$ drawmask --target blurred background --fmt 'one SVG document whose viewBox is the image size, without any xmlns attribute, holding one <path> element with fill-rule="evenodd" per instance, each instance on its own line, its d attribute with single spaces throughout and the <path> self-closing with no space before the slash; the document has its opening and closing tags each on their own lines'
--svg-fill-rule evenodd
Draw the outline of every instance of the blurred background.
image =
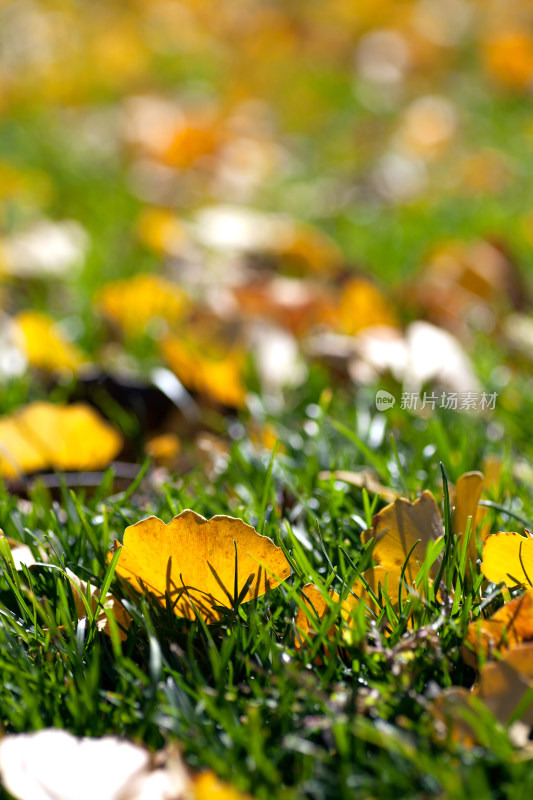
<svg viewBox="0 0 533 800">
<path fill-rule="evenodd" d="M 0 4 L 0 413 L 8 416 L 36 401 L 87 402 L 108 418 L 124 437 L 122 457 L 137 459 L 146 454 L 173 465 L 187 438 L 198 452 L 200 431 L 239 433 L 243 417 L 260 422 L 260 441 L 271 444 L 265 418 L 316 405 L 328 385 L 365 400 L 365 387 L 386 386 L 399 399 L 402 391 L 498 392 L 503 408 L 517 414 L 528 391 L 533 338 L 530 298 L 533 234 L 533 7 L 525 0 L 234 0 L 230 4 L 208 0 L 19 0 Z M 13 430 L 3 428 L 3 474 L 12 477 L 44 466 L 13 451 Z M 94 462 L 49 458 L 46 467 L 90 467 Z"/>
</svg>

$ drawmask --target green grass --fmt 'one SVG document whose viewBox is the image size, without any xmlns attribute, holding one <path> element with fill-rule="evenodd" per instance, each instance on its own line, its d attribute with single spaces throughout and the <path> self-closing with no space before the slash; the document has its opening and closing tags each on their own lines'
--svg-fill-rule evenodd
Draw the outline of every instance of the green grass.
<svg viewBox="0 0 533 800">
<path fill-rule="evenodd" d="M 320 469 L 353 469 L 366 464 L 370 446 L 373 466 L 387 485 L 415 494 L 422 488 L 432 489 L 444 512 L 440 460 L 451 480 L 467 469 L 476 468 L 488 447 L 484 421 L 456 414 L 451 425 L 444 412 L 422 422 L 400 411 L 379 415 L 363 405 L 357 413 L 347 397 L 338 394 L 329 408 L 311 412 L 317 425 L 306 434 L 304 398 L 294 397 L 293 412 L 277 422 L 281 447 L 273 457 L 253 451 L 246 435 L 234 442 L 226 470 L 207 486 L 200 470 L 156 486 L 147 476 L 132 493 L 113 494 L 109 477 L 96 494 L 70 492 L 64 485 L 56 496 L 37 481 L 25 502 L 4 491 L 0 504 L 0 525 L 8 537 L 45 549 L 50 562 L 16 573 L 6 558 L 0 578 L 0 716 L 5 731 L 24 731 L 50 726 L 63 727 L 79 735 L 99 736 L 111 732 L 157 747 L 177 738 L 191 768 L 207 767 L 259 798 L 528 797 L 533 788 L 529 764 L 517 758 L 504 729 L 483 709 L 476 720 L 484 745 L 468 749 L 436 736 L 430 698 L 449 685 L 471 686 L 475 675 L 461 660 L 460 647 L 470 616 L 480 613 L 481 578 L 471 579 L 448 527 L 442 575 L 447 585 L 456 588 L 454 605 L 437 600 L 420 573 L 420 598 L 407 599 L 397 612 L 383 598 L 375 618 L 363 608 L 355 612 L 350 635 L 340 640 L 340 625 L 332 641 L 327 632 L 340 618 L 340 605 L 332 602 L 315 638 L 296 650 L 294 617 L 302 602 L 299 590 L 310 580 L 345 597 L 369 558 L 361 543 L 361 533 L 382 503 L 344 483 L 317 479 Z M 125 526 L 153 513 L 166 521 L 186 507 L 208 516 L 225 513 L 241 517 L 285 548 L 294 572 L 284 584 L 213 626 L 183 620 L 113 579 L 105 558 L 113 538 L 121 539 Z M 79 625 L 65 567 L 100 587 L 109 585 L 122 598 L 134 621 L 125 643 L 98 632 L 90 616 Z M 530 493 L 511 478 L 512 456 L 505 462 L 502 510 L 491 510 L 495 530 L 509 527 L 508 513 L 517 508 L 522 519 L 533 519 Z M 376 426 L 385 425 L 377 443 Z"/>
<path fill-rule="evenodd" d="M 487 417 L 437 410 L 425 419 L 396 407 L 377 414 L 374 395 L 378 387 L 400 396 L 402 388 L 389 376 L 377 387 L 348 387 L 322 366 L 311 364 L 305 385 L 285 394 L 283 407 L 274 417 L 255 394 L 251 413 L 205 414 L 202 425 L 231 444 L 227 463 L 209 480 L 190 439 L 183 444 L 191 466 L 179 474 L 164 476 L 149 468 L 125 489 L 109 468 L 98 487 L 73 489 L 62 475 L 53 489 L 45 477 L 30 478 L 18 489 L 0 488 L 0 525 L 6 536 L 30 546 L 42 564 L 16 572 L 6 543 L 0 543 L 0 725 L 6 733 L 56 726 L 80 735 L 117 734 L 156 748 L 177 739 L 191 769 L 208 768 L 260 800 L 529 799 L 533 793 L 533 772 L 500 725 L 480 702 L 470 722 L 480 744 L 467 749 L 438 728 L 431 702 L 449 686 L 471 687 L 477 677 L 460 656 L 468 622 L 502 604 L 501 594 L 466 563 L 464 546 L 451 536 L 445 485 L 495 454 L 503 463 L 500 492 L 487 502 L 491 531 L 533 528 L 533 383 L 530 359 L 511 353 L 497 326 L 495 332 L 472 331 L 472 358 L 483 390 L 499 393 L 495 412 Z M 284 57 L 267 43 L 251 75 L 241 76 L 240 56 L 220 19 L 199 43 L 150 49 L 148 73 L 137 83 L 90 78 L 79 98 L 49 102 L 23 81 L 20 97 L 8 96 L 0 116 L 0 167 L 11 163 L 22 183 L 11 195 L 0 186 L 0 239 L 41 218 L 77 220 L 89 234 L 90 245 L 83 273 L 61 281 L 0 279 L 1 311 L 9 315 L 30 307 L 74 323 L 74 339 L 96 362 L 112 334 L 94 306 L 94 295 L 106 282 L 144 272 L 166 273 L 168 263 L 140 243 L 135 226 L 148 205 L 133 194 L 129 174 L 135 155 L 118 141 L 116 151 L 89 144 L 83 133 L 93 111 L 117 114 L 124 98 L 141 93 L 213 99 L 224 114 L 240 110 L 240 100 L 256 100 L 267 109 L 265 134 L 283 154 L 282 163 L 257 189 L 249 205 L 316 225 L 336 241 L 346 260 L 344 277 L 360 269 L 376 277 L 389 291 L 404 322 L 414 315 L 406 282 L 416 278 L 429 252 L 444 242 L 500 239 L 527 285 L 531 285 L 531 110 L 528 95 L 501 91 L 484 75 L 477 34 L 453 48 L 440 48 L 437 66 L 414 69 L 397 109 L 373 112 L 362 102 L 354 74 L 354 36 L 321 40 L 320 4 L 267 4 L 287 15 L 299 46 Z M 186 621 L 119 582 L 106 558 L 114 538 L 121 540 L 125 527 L 153 513 L 167 522 L 186 507 L 206 516 L 228 514 L 241 518 L 283 547 L 292 566 L 292 576 L 268 595 L 238 607 L 217 625 Z M 361 536 L 385 502 L 348 484 L 319 478 L 320 471 L 371 468 L 382 483 L 413 499 L 425 488 L 435 493 L 447 529 L 440 564 L 443 592 L 437 598 L 427 578 L 436 548 L 419 567 L 419 597 L 405 598 L 397 610 L 381 595 L 376 613 L 359 604 L 342 636 L 341 605 L 329 599 L 329 588 L 345 599 L 372 557 Z M 457 110 L 458 132 L 441 159 L 427 162 L 428 186 L 411 202 L 394 205 L 377 196 L 371 185 L 375 167 L 395 143 L 404 110 L 412 99 L 431 93 L 450 99 Z M 67 570 L 120 596 L 133 620 L 125 641 L 99 633 L 87 598 L 87 618 L 79 623 Z M 1 416 L 36 398 L 66 403 L 88 390 L 29 372 L 0 386 Z M 484 149 L 497 155 L 507 176 L 493 191 L 471 191 L 457 180 L 464 160 Z M 127 404 L 100 393 L 97 404 L 128 438 L 128 458 L 141 463 L 146 430 Z M 309 580 L 321 589 L 329 607 L 316 635 L 299 648 L 294 620 Z M 179 220 L 189 220 L 199 207 L 226 200 L 205 188 L 205 178 L 185 176 L 185 191 L 169 203 Z M 160 359 L 156 340 L 148 336 L 126 343 L 122 354 L 145 378 Z M 272 454 L 252 444 L 253 426 L 271 423 L 280 442 Z M 248 363 L 248 389 L 260 391 L 254 363 Z M 94 6 L 78 4 L 81 33 Z M 137 23 L 148 31 L 140 3 Z"/>
</svg>

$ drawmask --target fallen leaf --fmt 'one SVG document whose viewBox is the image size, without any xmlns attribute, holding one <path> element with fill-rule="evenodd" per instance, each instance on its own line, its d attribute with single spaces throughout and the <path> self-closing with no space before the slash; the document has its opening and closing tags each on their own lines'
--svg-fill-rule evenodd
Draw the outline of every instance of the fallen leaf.
<svg viewBox="0 0 533 800">
<path fill-rule="evenodd" d="M 510 650 L 499 661 L 487 663 L 482 669 L 476 695 L 483 701 L 502 724 L 507 724 L 519 705 L 533 685 L 533 644 L 529 643 L 520 645 Z M 533 705 L 529 703 L 520 715 L 520 720 L 528 726 L 533 725 Z"/>
<path fill-rule="evenodd" d="M 484 475 L 480 472 L 473 471 L 461 475 L 455 486 L 454 500 L 455 506 L 452 519 L 452 528 L 455 536 L 463 535 L 466 531 L 468 526 L 468 519 L 471 518 L 470 529 L 470 539 L 468 549 L 468 556 L 472 564 L 475 564 L 477 556 L 476 537 L 476 518 L 478 505 L 484 485 Z"/>
<path fill-rule="evenodd" d="M 513 309 L 521 307 L 527 294 L 514 263 L 504 248 L 497 243 L 482 239 L 472 242 L 453 241 L 442 244 L 430 255 L 422 273 L 411 287 L 405 289 L 408 303 L 413 296 L 424 312 L 433 322 L 459 334 L 464 338 L 469 332 L 471 327 L 478 327 L 481 322 L 485 331 L 493 329 L 496 321 Z"/>
<path fill-rule="evenodd" d="M 194 800 L 194 792 L 184 764 L 176 751 L 167 753 L 163 751 L 152 756 L 146 748 L 118 737 L 108 736 L 100 738 L 77 737 L 61 729 L 45 729 L 38 732 L 7 735 L 0 740 L 0 779 L 4 788 L 18 800 L 120 800 Z"/>
<path fill-rule="evenodd" d="M 46 220 L 40 220 L 25 230 L 14 233 L 1 241 L 1 257 L 0 272 L 24 279 L 33 277 L 40 278 L 70 277 L 80 271 L 89 244 L 89 240 L 86 232 L 79 223 L 72 221 L 53 222 Z"/>
<path fill-rule="evenodd" d="M 364 581 L 358 578 L 352 589 L 355 596 L 364 603 L 371 610 L 376 612 L 378 608 L 374 596 L 379 600 L 382 594 L 381 600 L 385 597 L 390 601 L 393 607 L 397 608 L 401 598 L 405 599 L 414 583 L 407 583 L 407 576 L 405 572 L 402 580 L 402 567 L 392 564 L 386 566 L 378 565 L 370 567 L 361 574 Z"/>
<path fill-rule="evenodd" d="M 330 605 L 326 601 L 322 592 L 312 582 L 302 586 L 302 598 L 304 602 L 304 607 L 299 609 L 295 619 L 295 623 L 298 635 L 295 639 L 295 648 L 300 649 L 306 642 L 306 638 L 313 638 L 316 634 L 317 617 L 320 622 L 330 609 Z M 349 621 L 352 608 L 358 600 L 350 594 L 343 604 L 341 612 L 342 617 L 345 621 Z M 341 597 L 331 589 L 329 595 L 333 603 L 338 603 Z M 328 633 L 328 637 L 332 636 L 337 626 L 333 624 Z"/>
<path fill-rule="evenodd" d="M 167 335 L 161 342 L 161 351 L 171 369 L 188 389 L 208 396 L 217 402 L 230 407 L 237 408 L 243 407 L 245 402 L 245 390 L 242 376 L 244 365 L 244 354 L 239 351 L 227 352 L 218 356 L 206 355 L 204 349 L 185 342 L 172 335 Z"/>
<path fill-rule="evenodd" d="M 302 223 L 298 223 L 293 226 L 292 234 L 288 234 L 280 249 L 280 254 L 290 270 L 298 275 L 310 273 L 318 275 L 331 276 L 338 274 L 343 264 L 343 255 L 334 240 L 318 229 Z"/>
<path fill-rule="evenodd" d="M 187 300 L 185 293 L 179 286 L 159 276 L 150 274 L 138 274 L 131 278 L 109 283 L 98 292 L 95 299 L 96 305 L 103 314 L 127 336 L 138 336 L 144 334 L 147 326 L 151 321 L 159 319 L 174 323 L 183 316 Z"/>
<path fill-rule="evenodd" d="M 6 541 L 16 570 L 21 570 L 23 566 L 30 567 L 37 563 L 35 556 L 31 548 L 27 545 L 6 537 L 0 528 L 0 542 Z M 39 549 L 39 557 L 41 561 L 48 561 L 47 555 Z"/>
<path fill-rule="evenodd" d="M 432 494 L 425 490 L 420 497 L 413 503 L 404 498 L 397 499 L 374 516 L 372 528 L 364 532 L 362 537 L 364 543 L 375 540 L 372 556 L 385 570 L 395 572 L 403 567 L 409 555 L 410 557 L 405 570 L 405 579 L 411 585 L 415 579 L 419 569 L 416 561 L 423 562 L 428 544 L 436 541 L 445 534 L 437 504 Z M 439 564 L 434 564 L 430 573 L 435 576 Z"/>
<path fill-rule="evenodd" d="M 409 104 L 403 112 L 401 119 L 401 125 L 397 135 L 398 143 L 405 151 L 419 156 L 426 160 L 433 159 L 440 154 L 448 147 L 456 132 L 457 126 L 457 110 L 453 103 L 446 98 L 436 95 L 429 95 L 417 98 Z"/>
<path fill-rule="evenodd" d="M 216 775 L 210 769 L 201 773 L 194 778 L 194 800 L 253 800 L 251 796 L 246 793 L 244 793 L 227 783 L 220 781 Z"/>
<path fill-rule="evenodd" d="M 513 715 L 518 712 L 518 718 L 508 729 L 509 736 L 515 745 L 524 748 L 530 748 L 530 730 L 533 723 L 533 705 L 524 701 L 531 696 L 533 685 L 533 643 L 526 643 L 517 645 L 505 653 L 501 659 L 485 664 L 481 671 L 478 683 L 472 691 L 453 686 L 445 690 L 432 705 L 433 714 L 441 723 L 445 723 L 453 738 L 464 746 L 469 747 L 479 744 L 486 746 L 483 735 L 483 726 L 479 724 L 479 702 L 482 702 L 502 725 L 508 726 Z M 524 703 L 523 707 L 519 709 L 520 703 Z"/>
<path fill-rule="evenodd" d="M 525 584 L 533 585 L 533 540 L 530 536 L 526 538 L 514 532 L 499 532 L 486 539 L 483 548 L 483 560 L 481 566 L 481 570 L 487 579 L 495 583 L 505 583 L 509 586 Z"/>
<path fill-rule="evenodd" d="M 338 325 L 342 332 L 352 335 L 366 328 L 377 326 L 387 326 L 396 327 L 397 323 L 395 315 L 391 308 L 390 304 L 381 293 L 376 286 L 366 280 L 360 279 L 354 279 L 345 286 L 342 293 L 337 312 Z"/>
<path fill-rule="evenodd" d="M 127 637 L 126 633 L 132 619 L 120 601 L 112 594 L 108 592 L 102 602 L 97 618 L 97 629 L 111 636 L 111 625 L 106 611 L 111 611 L 117 624 L 117 629 L 120 640 L 125 641 Z M 84 581 L 68 568 L 65 572 L 73 588 L 72 592 L 79 621 L 88 615 L 80 593 L 86 598 L 88 587 L 90 592 L 92 614 L 96 613 L 101 596 L 99 589 L 93 585 Z"/>
<path fill-rule="evenodd" d="M 483 53 L 485 66 L 489 75 L 507 88 L 524 91 L 528 90 L 533 76 L 533 35 L 519 26 L 500 29 L 485 40 L 483 44 Z"/>
<path fill-rule="evenodd" d="M 503 498 L 501 478 L 503 465 L 501 459 L 493 455 L 489 455 L 482 461 L 482 472 L 484 476 L 483 492 L 493 500 L 501 502 Z M 492 531 L 494 512 L 490 507 L 478 505 L 476 517 L 476 534 L 479 541 L 483 544 Z"/>
<path fill-rule="evenodd" d="M 430 491 L 426 491 L 413 503 L 404 498 L 398 498 L 373 517 L 373 527 L 362 534 L 363 543 L 375 541 L 371 556 L 378 564 L 367 569 L 362 574 L 364 582 L 360 579 L 355 583 L 352 591 L 356 597 L 364 601 L 369 608 L 374 609 L 376 605 L 374 598 L 365 585 L 379 598 L 381 589 L 394 606 L 398 605 L 401 597 L 413 590 L 420 564 L 424 561 L 428 545 L 439 540 L 444 532 L 440 514 L 435 500 Z M 440 557 L 432 565 L 429 575 L 430 579 L 435 578 L 440 562 Z"/>
<path fill-rule="evenodd" d="M 35 402 L 22 408 L 10 415 L 0 419 L 0 475 L 10 479 L 24 474 L 46 469 L 65 470 L 86 470 L 103 468 L 115 457 L 122 447 L 122 438 L 114 428 L 102 419 L 95 410 L 84 404 L 60 405 L 44 402 Z"/>
<path fill-rule="evenodd" d="M 362 489 L 363 487 L 372 494 L 377 494 L 387 500 L 394 501 L 398 496 L 398 492 L 381 484 L 374 473 L 369 468 L 358 471 L 339 470 L 333 471 L 321 471 L 318 475 L 318 480 L 329 480 L 333 479 L 337 481 L 344 482 Z"/>
<path fill-rule="evenodd" d="M 326 288 L 312 282 L 279 276 L 266 279 L 259 278 L 235 287 L 232 292 L 232 296 L 238 305 L 239 312 L 245 317 L 258 318 L 262 320 L 266 318 L 300 336 L 314 326 L 326 323 L 335 318 L 335 308 L 332 296 Z"/>
<path fill-rule="evenodd" d="M 293 236 L 293 224 L 281 215 L 267 214 L 244 207 L 231 205 L 218 205 L 199 209 L 194 220 L 194 228 L 198 241 L 206 247 L 225 252 L 278 252 L 280 248 L 290 244 Z"/>
<path fill-rule="evenodd" d="M 181 450 L 181 443 L 179 437 L 170 431 L 162 434 L 155 435 L 148 440 L 145 445 L 146 453 L 152 457 L 156 465 L 160 466 L 171 467 L 175 466 L 179 454 Z"/>
<path fill-rule="evenodd" d="M 116 572 L 127 580 L 140 592 L 144 586 L 164 605 L 167 595 L 176 615 L 192 620 L 196 618 L 194 607 L 207 622 L 212 623 L 220 619 L 226 609 L 233 609 L 235 589 L 242 604 L 274 588 L 290 574 L 290 567 L 281 549 L 267 537 L 260 535 L 242 520 L 226 516 L 215 516 L 210 521 L 190 510 L 185 510 L 166 525 L 157 517 L 149 517 L 126 529 L 123 544 L 114 543 L 121 550 Z"/>
<path fill-rule="evenodd" d="M 477 668 L 481 655 L 486 659 L 496 652 L 503 652 L 523 642 L 533 640 L 533 589 L 505 604 L 487 619 L 479 619 L 469 625 L 462 652 L 464 660 L 471 666 Z"/>
<path fill-rule="evenodd" d="M 148 248 L 160 255 L 166 254 L 176 257 L 182 254 L 188 242 L 186 229 L 175 214 L 168 210 L 155 207 L 147 207 L 141 214 L 137 223 L 137 231 L 140 241 Z"/>
<path fill-rule="evenodd" d="M 46 315 L 35 311 L 28 310 L 17 315 L 14 319 L 19 346 L 26 356 L 30 366 L 43 370 L 52 372 L 59 371 L 68 371 L 75 373 L 80 365 L 87 360 L 79 349 L 63 337 L 53 320 Z"/>
<path fill-rule="evenodd" d="M 422 394 L 423 388 L 429 385 L 458 393 L 470 391 L 479 393 L 480 387 L 469 358 L 456 337 L 436 326 L 424 321 L 415 321 L 408 326 L 404 335 L 399 329 L 383 325 L 363 329 L 354 336 L 339 336 L 328 332 L 319 334 L 307 340 L 307 349 L 311 355 L 325 359 L 339 370 L 346 371 L 355 383 L 374 385 L 379 376 L 388 372 L 408 391 Z M 434 398 L 434 403 L 442 402 L 442 395 L 439 391 Z M 456 395 L 456 406 L 460 407 L 459 399 Z M 431 400 L 426 407 L 431 410 Z"/>
</svg>

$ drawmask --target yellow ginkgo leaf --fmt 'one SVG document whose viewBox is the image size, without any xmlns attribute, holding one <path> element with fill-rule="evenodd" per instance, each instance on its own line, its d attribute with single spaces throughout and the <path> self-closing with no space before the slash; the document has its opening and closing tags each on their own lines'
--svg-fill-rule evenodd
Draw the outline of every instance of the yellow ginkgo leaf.
<svg viewBox="0 0 533 800">
<path fill-rule="evenodd" d="M 339 272 L 343 264 L 342 253 L 336 243 L 321 231 L 308 225 L 300 223 L 292 226 L 285 240 L 281 242 L 280 253 L 288 267 L 300 274 L 314 273 L 318 275 L 334 275 Z"/>
<path fill-rule="evenodd" d="M 522 536 L 514 532 L 500 532 L 492 536 L 489 536 L 484 543 L 481 570 L 487 579 L 495 583 L 503 582 L 510 586 L 522 584 L 533 586 L 533 538 Z"/>
<path fill-rule="evenodd" d="M 45 402 L 35 402 L 18 410 L 13 414 L 0 419 L 0 475 L 9 478 L 14 478 L 24 474 L 46 469 L 65 470 L 87 470 L 103 468 L 115 457 L 122 447 L 122 436 L 92 408 L 82 403 L 70 405 L 56 405 Z"/>
<path fill-rule="evenodd" d="M 171 323 L 182 317 L 186 302 L 186 295 L 179 286 L 156 275 L 146 274 L 139 274 L 131 278 L 106 284 L 96 297 L 96 304 L 100 311 L 127 336 L 138 336 L 144 333 L 147 325 L 151 320 L 159 318 Z"/>
<path fill-rule="evenodd" d="M 194 780 L 194 800 L 253 800 L 251 796 L 242 792 L 229 784 L 221 781 L 211 770 L 207 770 L 198 774 Z"/>
<path fill-rule="evenodd" d="M 444 532 L 439 510 L 433 495 L 428 491 L 424 491 L 418 500 L 413 503 L 404 498 L 397 499 L 374 516 L 372 528 L 364 532 L 363 540 L 366 544 L 372 537 L 376 541 L 371 555 L 385 570 L 396 575 L 409 557 L 405 570 L 405 580 L 411 585 L 415 579 L 419 569 L 418 563 L 424 560 L 428 544 L 438 540 Z M 438 564 L 434 563 L 431 572 L 433 578 L 438 569 Z"/>
<path fill-rule="evenodd" d="M 503 466 L 501 459 L 493 455 L 488 455 L 483 461 L 482 466 L 482 470 L 484 477 L 484 482 L 483 489 L 493 501 L 502 501 L 502 483 L 501 479 Z M 492 532 L 492 520 L 494 512 L 489 507 L 483 506 L 478 506 L 476 517 L 476 537 L 483 543 Z"/>
<path fill-rule="evenodd" d="M 318 620 L 322 620 L 330 608 L 322 592 L 313 583 L 308 583 L 302 587 L 302 595 L 305 606 L 299 609 L 295 619 L 295 623 L 298 635 L 295 639 L 295 648 L 300 649 L 306 637 L 311 638 L 316 634 L 316 629 L 319 624 Z M 350 620 L 351 611 L 357 600 L 353 595 L 349 595 L 344 602 L 341 611 L 342 618 L 346 621 Z M 330 589 L 329 595 L 334 603 L 338 603 L 340 599 L 338 594 Z M 332 625 L 329 632 L 329 636 L 333 635 L 336 626 Z"/>
<path fill-rule="evenodd" d="M 343 291 L 338 308 L 337 318 L 342 332 L 352 335 L 357 333 L 366 328 L 374 326 L 397 326 L 397 321 L 390 305 L 376 286 L 366 280 L 354 279 L 347 284 Z"/>
<path fill-rule="evenodd" d="M 152 457 L 156 465 L 160 466 L 171 467 L 175 465 L 179 454 L 181 450 L 181 444 L 179 436 L 169 431 L 168 432 L 155 435 L 148 440 L 145 445 L 145 452 Z"/>
<path fill-rule="evenodd" d="M 363 580 L 358 578 L 353 587 L 353 591 L 356 597 L 363 601 L 370 610 L 377 611 L 377 606 L 373 594 L 379 600 L 380 594 L 387 597 L 395 608 L 398 604 L 401 597 L 404 601 L 412 584 L 407 585 L 407 572 L 402 576 L 402 566 L 390 564 L 386 567 L 381 565 L 372 566 L 362 573 Z"/>
<path fill-rule="evenodd" d="M 137 223 L 137 230 L 139 238 L 145 246 L 159 254 L 168 254 L 176 257 L 188 242 L 185 228 L 174 213 L 166 209 L 148 207 L 142 212 Z"/>
<path fill-rule="evenodd" d="M 209 520 L 190 510 L 185 510 L 166 525 L 157 517 L 148 517 L 125 530 L 123 546 L 115 542 L 120 551 L 116 572 L 130 582 L 137 590 L 142 591 L 143 585 L 164 605 L 167 595 L 176 615 L 195 620 L 195 608 L 207 622 L 216 622 L 227 609 L 231 609 L 238 597 L 242 603 L 257 597 L 274 588 L 290 574 L 290 566 L 282 550 L 268 538 L 259 534 L 242 520 L 226 516 L 216 516 Z"/>
<path fill-rule="evenodd" d="M 244 362 L 244 355 L 239 351 L 230 352 L 218 358 L 206 355 L 200 348 L 184 342 L 172 335 L 168 335 L 161 341 L 161 350 L 170 367 L 184 385 L 192 391 L 207 395 L 221 404 L 236 408 L 243 407 L 245 400 L 245 390 L 242 377 Z"/>
<path fill-rule="evenodd" d="M 463 474 L 457 481 L 455 489 L 455 508 L 452 520 L 453 533 L 456 535 L 464 535 L 468 525 L 468 518 L 471 517 L 470 532 L 470 538 L 468 550 L 468 555 L 472 563 L 475 563 L 477 554 L 476 545 L 476 514 L 484 483 L 484 477 L 482 473 L 477 471 L 474 471 Z"/>
<path fill-rule="evenodd" d="M 14 319 L 20 347 L 26 355 L 30 365 L 36 368 L 52 372 L 68 370 L 74 372 L 86 360 L 81 351 L 63 337 L 57 329 L 53 320 L 46 315 L 35 311 L 28 310 L 17 315 Z"/>
</svg>

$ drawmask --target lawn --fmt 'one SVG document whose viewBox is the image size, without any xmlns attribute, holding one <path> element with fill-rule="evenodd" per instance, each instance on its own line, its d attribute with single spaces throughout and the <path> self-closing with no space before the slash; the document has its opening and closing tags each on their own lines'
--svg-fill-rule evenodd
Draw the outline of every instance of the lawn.
<svg viewBox="0 0 533 800">
<path fill-rule="evenodd" d="M 0 3 L 0 531 L 0 795 L 8 800 L 71 800 L 99 795 L 110 800 L 251 800 L 529 798 L 533 792 L 531 728 L 533 691 L 533 489 L 533 282 L 531 276 L 533 236 L 533 15 L 526 2 L 346 2 L 167 0 L 80 3 L 69 0 Z"/>
</svg>

